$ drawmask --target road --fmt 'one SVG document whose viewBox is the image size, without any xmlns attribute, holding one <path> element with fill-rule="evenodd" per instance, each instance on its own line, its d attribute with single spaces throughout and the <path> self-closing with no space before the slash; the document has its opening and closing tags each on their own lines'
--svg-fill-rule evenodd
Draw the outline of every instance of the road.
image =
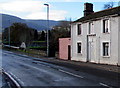
<svg viewBox="0 0 120 88">
<path fill-rule="evenodd" d="M 117 80 L 115 81 L 111 80 L 113 79 L 108 79 L 100 77 L 95 76 L 91 74 L 86 73 L 84 72 L 76 71 L 73 69 L 52 64 L 40 61 L 37 61 L 33 60 L 34 58 L 23 55 L 16 55 L 15 53 L 3 50 L 1 53 L 2 53 L 2 68 L 14 78 L 18 83 L 24 87 L 35 87 L 33 88 L 40 87 L 49 87 L 53 88 L 53 86 L 62 86 L 62 87 L 66 86 L 70 87 L 71 86 L 79 86 L 77 87 L 83 86 L 88 87 L 93 86 L 98 87 L 98 86 L 102 87 L 106 87 L 113 88 L 119 84 L 117 84 Z"/>
</svg>

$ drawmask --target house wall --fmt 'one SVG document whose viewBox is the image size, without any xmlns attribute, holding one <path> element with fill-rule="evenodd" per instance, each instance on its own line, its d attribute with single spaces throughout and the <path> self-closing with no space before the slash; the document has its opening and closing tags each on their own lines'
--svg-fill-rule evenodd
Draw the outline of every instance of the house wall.
<svg viewBox="0 0 120 88">
<path fill-rule="evenodd" d="M 87 30 L 83 30 L 84 29 L 86 29 L 87 25 L 88 24 L 82 24 L 82 27 L 81 25 L 82 29 L 82 34 L 81 35 L 77 35 L 77 24 L 81 24 L 79 21 L 78 23 L 74 24 L 72 24 L 71 29 L 72 29 L 71 32 L 71 58 L 72 56 L 71 60 L 82 61 L 86 61 L 85 57 L 86 59 L 87 55 L 86 51 L 87 53 L 86 48 L 87 44 L 86 41 L 87 43 L 86 39 L 87 37 L 86 36 Z M 82 50 L 82 53 L 80 54 L 81 53 L 77 53 L 77 43 L 80 42 L 82 43 L 82 48 L 81 46 Z"/>
<path fill-rule="evenodd" d="M 119 44 L 118 49 L 118 64 L 120 67 L 120 17 L 119 15 L 118 24 L 118 46 Z"/>
<path fill-rule="evenodd" d="M 109 29 L 110 27 L 110 33 L 106 34 L 102 33 L 100 35 L 100 40 L 101 46 L 102 46 L 102 42 L 106 41 L 105 42 L 107 41 L 108 42 L 110 43 L 110 55 L 106 57 L 105 58 L 102 54 L 103 49 L 102 51 L 102 47 L 101 47 L 100 52 L 101 50 L 101 53 L 99 63 L 107 64 L 111 64 L 116 65 L 118 64 L 118 17 L 111 17 L 109 18 L 110 22 Z"/>
<path fill-rule="evenodd" d="M 112 17 L 112 16 L 108 18 L 110 21 L 109 23 L 110 33 L 103 33 L 103 20 L 105 19 L 104 17 L 98 20 L 94 21 L 93 20 L 94 32 L 97 35 L 93 36 L 89 36 L 88 34 L 89 26 L 89 22 L 83 23 L 81 23 L 82 25 L 82 35 L 77 36 L 77 24 L 78 24 L 81 22 L 74 23 L 72 24 L 71 29 L 72 29 L 71 32 L 71 43 L 72 49 L 71 47 L 72 51 L 72 60 L 81 61 L 85 61 L 85 63 L 88 59 L 88 54 L 89 54 L 87 50 L 88 50 L 88 43 L 89 41 L 93 41 L 93 47 L 90 48 L 93 48 L 94 47 L 93 51 L 91 55 L 94 55 L 94 58 L 92 58 L 89 60 L 90 62 L 106 64 L 110 64 L 117 65 L 118 63 L 118 56 L 119 58 L 118 49 L 119 46 L 120 47 L 120 42 L 119 44 L 118 42 L 118 37 L 120 37 L 120 36 L 117 35 L 120 34 L 120 32 L 118 32 L 118 25 L 119 27 L 118 23 L 118 19 L 119 21 L 118 17 Z M 110 51 L 110 56 L 104 57 L 103 56 L 103 48 L 102 46 L 103 42 L 109 42 L 110 44 L 110 48 L 109 53 Z M 81 42 L 82 44 L 82 54 L 78 54 L 77 51 L 77 42 Z M 119 48 L 119 53 L 120 51 L 120 50 Z M 87 40 L 88 37 L 88 42 Z M 118 43 L 119 45 L 118 47 Z"/>
<path fill-rule="evenodd" d="M 62 59 L 68 60 L 68 45 L 71 45 L 70 42 L 71 41 L 70 38 L 59 38 L 59 58 Z"/>
</svg>

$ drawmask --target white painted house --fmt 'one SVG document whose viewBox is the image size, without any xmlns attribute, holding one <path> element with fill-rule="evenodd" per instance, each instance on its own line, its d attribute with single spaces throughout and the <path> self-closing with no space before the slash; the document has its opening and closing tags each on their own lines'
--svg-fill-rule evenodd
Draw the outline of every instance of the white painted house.
<svg viewBox="0 0 120 88">
<path fill-rule="evenodd" d="M 85 3 L 84 6 L 85 10 L 84 11 L 84 17 L 81 18 L 75 21 L 71 24 L 71 60 L 81 61 L 88 62 L 99 63 L 103 64 L 120 65 L 120 6 L 105 10 L 97 12 L 94 12 L 93 9 L 93 4 L 89 3 Z"/>
</svg>

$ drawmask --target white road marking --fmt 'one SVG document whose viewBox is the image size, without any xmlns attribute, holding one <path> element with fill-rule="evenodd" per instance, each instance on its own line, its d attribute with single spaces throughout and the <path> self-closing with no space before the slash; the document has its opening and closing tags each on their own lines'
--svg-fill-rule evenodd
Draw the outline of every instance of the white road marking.
<svg viewBox="0 0 120 88">
<path fill-rule="evenodd" d="M 33 66 L 26 64 L 24 64 L 20 62 L 18 63 L 25 65 L 23 66 L 27 66 L 34 69 L 41 71 L 40 68 Z M 44 72 L 48 72 L 46 70 L 42 70 Z"/>
<path fill-rule="evenodd" d="M 103 83 L 98 83 L 101 85 L 106 87 L 113 88 L 109 86 L 108 85 Z"/>
<path fill-rule="evenodd" d="M 81 78 L 85 78 L 79 75 L 77 75 L 73 73 L 65 71 L 61 69 L 57 69 L 60 71 L 67 74 L 71 75 L 75 77 Z M 41 70 L 39 68 L 31 66 L 32 65 L 24 64 L 25 65 L 32 68 L 39 70 Z M 48 65 L 39 64 L 43 66 L 52 67 L 50 66 L 46 66 Z M 20 61 L 19 63 L 21 63 Z M 23 63 L 22 62 L 22 64 L 23 64 Z"/>
<path fill-rule="evenodd" d="M 84 77 L 74 74 L 70 72 L 65 71 L 61 69 L 58 70 L 64 73 L 68 73 L 67 74 L 80 78 L 84 78 Z"/>
<path fill-rule="evenodd" d="M 64 72 L 65 73 L 69 74 L 68 74 L 79 78 L 84 78 L 84 77 L 68 72 L 61 69 L 58 69 L 58 71 Z M 25 65 L 29 67 L 36 69 L 36 70 L 40 70 L 41 71 L 40 68 L 37 68 L 37 67 L 31 66 L 32 65 L 24 64 Z M 44 71 L 42 70 L 43 72 L 48 72 L 44 70 Z M 21 62 L 20 62 L 21 63 Z M 23 64 L 23 63 L 22 64 Z"/>
<path fill-rule="evenodd" d="M 21 87 L 18 83 L 12 76 L 5 72 L 4 72 L 16 85 L 18 88 L 22 88 Z"/>
<path fill-rule="evenodd" d="M 15 79 L 19 81 L 22 86 L 25 86 L 24 82 L 22 81 L 16 76 L 12 73 L 10 71 L 10 75 L 12 75 Z"/>
</svg>

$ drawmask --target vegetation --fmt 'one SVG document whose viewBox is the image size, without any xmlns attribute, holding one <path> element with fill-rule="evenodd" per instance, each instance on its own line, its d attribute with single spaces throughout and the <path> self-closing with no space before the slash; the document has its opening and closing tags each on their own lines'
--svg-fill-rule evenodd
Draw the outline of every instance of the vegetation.
<svg viewBox="0 0 120 88">
<path fill-rule="evenodd" d="M 54 26 L 52 30 L 50 32 L 50 48 L 53 50 L 58 51 L 59 49 L 59 38 L 63 38 L 70 37 L 70 25 L 69 27 L 70 22 L 66 21 L 62 21 L 58 26 Z"/>
<path fill-rule="evenodd" d="M 20 46 L 22 42 L 25 42 L 26 46 L 27 44 L 27 49 L 31 49 L 42 50 L 46 51 L 47 49 L 46 43 L 47 39 L 46 40 L 46 35 L 45 31 L 42 31 L 38 33 L 37 30 L 30 28 L 25 24 L 23 23 L 13 23 L 10 27 L 6 28 L 3 32 L 3 43 L 8 44 L 9 39 L 8 35 L 9 31 L 10 28 L 10 39 L 11 45 L 18 46 Z M 59 50 L 59 38 L 63 38 L 70 37 L 70 25 L 69 27 L 70 22 L 68 21 L 60 21 L 62 22 L 58 25 L 53 27 L 52 30 L 49 30 L 49 47 L 50 53 L 53 53 L 50 55 L 54 54 L 55 56 L 55 52 Z"/>
<path fill-rule="evenodd" d="M 21 43 L 24 42 L 28 45 L 29 45 L 31 41 L 36 40 L 37 40 L 38 37 L 37 30 L 30 28 L 25 24 L 23 23 L 13 23 L 10 27 L 6 28 L 5 29 L 3 32 L 3 42 L 5 42 L 9 41 L 8 35 L 9 31 L 10 28 L 10 39 L 11 45 L 20 46 Z"/>
<path fill-rule="evenodd" d="M 42 50 L 46 50 L 47 47 L 45 46 L 32 46 L 27 48 L 32 49 Z"/>
<path fill-rule="evenodd" d="M 46 35 L 44 31 L 43 31 L 41 32 L 40 33 L 38 39 L 40 41 L 45 41 L 46 39 L 45 35 Z"/>
<path fill-rule="evenodd" d="M 114 2 L 109 2 L 105 4 L 104 5 L 104 9 L 106 9 L 113 8 L 114 4 Z"/>
<path fill-rule="evenodd" d="M 45 42 L 47 41 L 31 41 L 34 43 L 38 43 Z"/>
</svg>

